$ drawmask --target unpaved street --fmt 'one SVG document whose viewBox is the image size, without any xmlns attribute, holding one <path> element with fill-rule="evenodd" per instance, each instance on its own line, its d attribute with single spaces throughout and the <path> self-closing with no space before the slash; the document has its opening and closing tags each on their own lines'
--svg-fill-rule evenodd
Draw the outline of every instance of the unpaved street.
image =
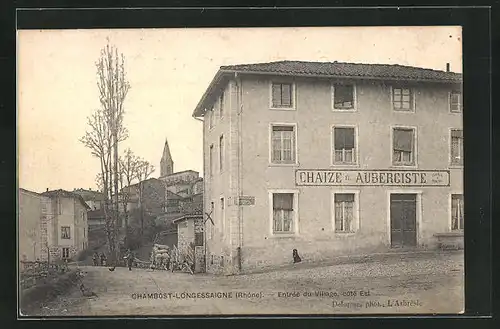
<svg viewBox="0 0 500 329">
<path fill-rule="evenodd" d="M 116 268 L 112 273 L 105 267 L 81 267 L 85 274 L 82 280 L 83 284 L 96 293 L 98 297 L 84 298 L 77 288 L 58 299 L 43 309 L 41 315 L 177 315 L 196 314 L 203 315 L 238 314 L 325 314 L 358 313 L 431 313 L 435 312 L 458 313 L 463 309 L 463 252 L 450 252 L 435 255 L 429 254 L 416 257 L 392 256 L 379 261 L 316 267 L 304 264 L 272 272 L 225 277 L 204 274 L 196 275 L 139 269 Z"/>
</svg>

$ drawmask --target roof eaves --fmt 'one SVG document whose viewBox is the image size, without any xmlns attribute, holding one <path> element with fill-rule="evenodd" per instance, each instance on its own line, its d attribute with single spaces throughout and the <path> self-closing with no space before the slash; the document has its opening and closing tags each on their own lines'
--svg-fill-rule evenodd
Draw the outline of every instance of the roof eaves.
<svg viewBox="0 0 500 329">
<path fill-rule="evenodd" d="M 203 117 L 207 107 L 207 103 L 211 96 L 215 91 L 221 82 L 223 77 L 229 73 L 231 73 L 234 71 L 224 69 L 221 67 L 217 72 L 200 100 L 197 105 L 193 112 L 192 116 L 196 118 Z"/>
</svg>

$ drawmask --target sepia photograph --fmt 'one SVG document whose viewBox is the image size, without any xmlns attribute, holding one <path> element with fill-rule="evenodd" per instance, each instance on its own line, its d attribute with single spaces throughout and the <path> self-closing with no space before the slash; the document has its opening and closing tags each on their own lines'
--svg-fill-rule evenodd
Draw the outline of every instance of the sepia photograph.
<svg viewBox="0 0 500 329">
<path fill-rule="evenodd" d="M 18 155 L 17 224 L 18 317 L 189 316 L 462 314 L 465 310 L 462 31 L 461 26 L 313 27 L 17 30 L 17 149 Z"/>
</svg>

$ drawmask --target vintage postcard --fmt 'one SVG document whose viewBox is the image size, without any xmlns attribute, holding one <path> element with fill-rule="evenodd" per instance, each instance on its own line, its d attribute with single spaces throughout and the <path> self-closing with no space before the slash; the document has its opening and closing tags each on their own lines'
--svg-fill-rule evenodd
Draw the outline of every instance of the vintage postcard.
<svg viewBox="0 0 500 329">
<path fill-rule="evenodd" d="M 18 267 L 19 317 L 224 315 L 457 314 L 464 312 L 464 244 L 462 60 L 461 28 L 457 26 L 410 27 L 219 28 L 72 30 L 18 30 Z"/>
</svg>

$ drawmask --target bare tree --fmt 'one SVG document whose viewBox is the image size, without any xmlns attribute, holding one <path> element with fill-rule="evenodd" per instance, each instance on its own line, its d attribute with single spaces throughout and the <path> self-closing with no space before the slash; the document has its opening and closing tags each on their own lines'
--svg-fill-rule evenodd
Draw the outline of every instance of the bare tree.
<svg viewBox="0 0 500 329">
<path fill-rule="evenodd" d="M 99 99 L 101 106 L 88 120 L 88 132 L 79 140 L 91 150 L 91 154 L 100 159 L 100 182 L 105 199 L 105 205 L 104 209 L 106 221 L 106 231 L 111 255 L 116 259 L 116 255 L 118 239 L 118 197 L 119 191 L 118 187 L 119 177 L 118 144 L 128 137 L 128 130 L 123 126 L 124 102 L 130 86 L 126 78 L 123 53 L 119 57 L 117 48 L 109 45 L 109 39 L 108 44 L 102 49 L 100 57 L 96 62 L 97 74 L 97 85 L 99 92 Z"/>
<path fill-rule="evenodd" d="M 139 181 L 139 203 L 140 211 L 141 229 L 140 233 L 143 237 L 144 229 L 144 204 L 143 206 L 144 200 L 144 181 L 146 181 L 155 170 L 155 167 L 145 160 L 140 159 L 138 163 L 137 172 L 137 177 Z"/>
<path fill-rule="evenodd" d="M 124 153 L 122 157 L 119 158 L 120 176 L 120 184 L 121 198 L 124 215 L 125 225 L 125 238 L 128 242 L 128 236 L 129 230 L 128 226 L 129 216 L 128 208 L 127 207 L 129 203 L 131 195 L 131 185 L 134 180 L 138 177 L 138 171 L 140 163 L 140 158 L 134 155 L 129 147 Z"/>
</svg>

